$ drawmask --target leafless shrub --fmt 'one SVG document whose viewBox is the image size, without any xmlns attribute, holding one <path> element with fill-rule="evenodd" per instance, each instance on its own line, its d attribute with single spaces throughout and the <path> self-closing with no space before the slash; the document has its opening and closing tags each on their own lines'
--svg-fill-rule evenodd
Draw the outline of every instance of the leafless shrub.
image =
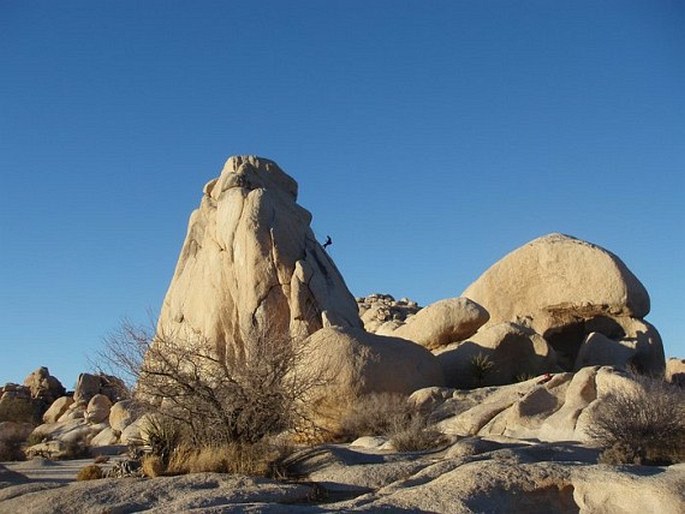
<svg viewBox="0 0 685 514">
<path fill-rule="evenodd" d="M 198 334 L 147 330 L 125 322 L 117 332 L 107 339 L 99 360 L 122 372 L 129 383 L 135 384 L 135 396 L 152 416 L 146 435 L 154 451 L 166 466 L 175 450 L 183 445 L 198 450 L 211 446 L 224 446 L 236 443 L 257 444 L 273 435 L 286 431 L 296 431 L 313 425 L 308 419 L 304 405 L 305 394 L 322 380 L 295 365 L 306 351 L 304 343 L 281 333 L 258 331 L 242 336 L 245 346 L 242 355 L 223 356 L 206 340 Z"/>
<path fill-rule="evenodd" d="M 588 434 L 604 448 L 603 462 L 619 463 L 668 464 L 685 461 L 685 391 L 658 379 L 635 375 L 636 388 L 612 392 L 601 398 L 593 412 Z"/>
</svg>

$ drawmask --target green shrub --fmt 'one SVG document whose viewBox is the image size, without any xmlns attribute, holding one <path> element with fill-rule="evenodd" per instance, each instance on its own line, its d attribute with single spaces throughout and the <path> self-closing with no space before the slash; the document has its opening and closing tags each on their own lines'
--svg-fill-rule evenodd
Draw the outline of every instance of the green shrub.
<svg viewBox="0 0 685 514">
<path fill-rule="evenodd" d="M 662 380 L 647 377 L 633 376 L 636 383 L 635 388 L 612 392 L 599 399 L 597 405 L 592 412 L 588 433 L 605 451 L 601 458 L 604 463 L 640 463 L 650 465 L 665 465 L 685 461 L 685 391 Z"/>
<path fill-rule="evenodd" d="M 101 467 L 94 464 L 90 464 L 80 469 L 76 477 L 77 481 L 82 481 L 98 479 L 103 478 L 104 474 Z"/>
</svg>

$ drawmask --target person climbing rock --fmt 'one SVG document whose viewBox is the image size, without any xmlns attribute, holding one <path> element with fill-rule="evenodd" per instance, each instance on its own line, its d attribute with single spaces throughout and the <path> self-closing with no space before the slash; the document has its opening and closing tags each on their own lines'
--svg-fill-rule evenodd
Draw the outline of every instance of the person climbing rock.
<svg viewBox="0 0 685 514">
<path fill-rule="evenodd" d="M 332 240 L 330 236 L 327 236 L 327 238 L 323 246 L 324 251 L 328 246 L 332 245 Z"/>
</svg>

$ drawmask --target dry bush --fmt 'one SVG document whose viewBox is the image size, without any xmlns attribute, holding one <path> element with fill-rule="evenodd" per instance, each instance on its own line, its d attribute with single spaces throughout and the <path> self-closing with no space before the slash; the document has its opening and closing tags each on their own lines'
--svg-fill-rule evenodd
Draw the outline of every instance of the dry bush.
<svg viewBox="0 0 685 514">
<path fill-rule="evenodd" d="M 642 464 L 642 460 L 641 451 L 625 444 L 616 443 L 599 454 L 598 463 L 610 465 L 635 464 L 638 465 Z"/>
<path fill-rule="evenodd" d="M 143 472 L 147 477 L 154 478 L 160 476 L 164 474 L 166 470 L 166 466 L 163 461 L 161 457 L 153 454 L 149 454 L 144 456 L 142 460 L 142 468 Z"/>
<path fill-rule="evenodd" d="M 662 380 L 635 375 L 636 388 L 610 393 L 599 399 L 596 407 L 593 411 L 588 434 L 605 449 L 602 462 L 623 463 L 636 463 L 661 465 L 685 461 L 685 391 Z"/>
<path fill-rule="evenodd" d="M 220 355 L 206 339 L 194 333 L 166 333 L 159 329 L 154 331 L 124 323 L 118 332 L 109 337 L 99 358 L 124 373 L 129 383 L 135 382 L 135 395 L 140 401 L 145 402 L 149 411 L 182 425 L 185 442 L 197 448 L 210 445 L 220 445 L 236 442 L 256 443 L 271 435 L 305 426 L 308 421 L 303 406 L 306 392 L 320 382 L 316 377 L 294 372 L 296 363 L 306 351 L 303 342 L 274 331 L 258 330 L 242 335 L 244 346 L 242 355 Z"/>
<path fill-rule="evenodd" d="M 99 479 L 103 478 L 104 474 L 100 466 L 94 464 L 88 465 L 80 469 L 76 477 L 77 481 L 81 481 Z"/>
<path fill-rule="evenodd" d="M 26 457 L 22 449 L 22 440 L 18 438 L 11 438 L 9 439 L 4 439 L 0 440 L 0 461 L 23 461 Z"/>
<path fill-rule="evenodd" d="M 388 436 L 408 426 L 417 414 L 409 404 L 406 395 L 395 393 L 374 393 L 363 396 L 352 406 L 341 423 L 341 434 L 347 441 L 363 436 L 374 436 L 379 435 Z"/>
<path fill-rule="evenodd" d="M 408 425 L 392 434 L 390 440 L 394 448 L 400 452 L 422 451 L 436 448 L 446 443 L 446 437 L 437 430 L 427 427 L 425 418 L 421 417 L 417 417 L 412 419 Z"/>
<path fill-rule="evenodd" d="M 43 410 L 40 403 L 29 398 L 7 398 L 0 402 L 0 422 L 9 421 L 23 423 L 21 422 L 29 423 L 36 425 L 40 424 Z"/>
<path fill-rule="evenodd" d="M 272 445 L 263 441 L 257 443 L 237 442 L 225 444 L 221 446 L 205 446 L 199 448 L 187 445 L 183 445 L 176 449 L 172 455 L 165 474 L 173 475 L 190 473 L 211 472 L 238 474 L 256 476 L 282 477 L 285 473 L 282 464 L 289 452 L 286 447 Z"/>
<path fill-rule="evenodd" d="M 379 435 L 388 437 L 397 451 L 420 451 L 436 447 L 444 442 L 444 436 L 435 430 L 428 428 L 427 416 L 419 411 L 409 403 L 406 395 L 394 393 L 375 393 L 363 397 L 352 408 L 342 423 L 342 433 L 346 440 L 351 440 L 357 437 Z"/>
<path fill-rule="evenodd" d="M 59 458 L 61 460 L 73 460 L 78 459 L 87 458 L 91 456 L 90 449 L 87 444 L 81 441 L 72 441 L 65 443 L 62 453 Z"/>
</svg>

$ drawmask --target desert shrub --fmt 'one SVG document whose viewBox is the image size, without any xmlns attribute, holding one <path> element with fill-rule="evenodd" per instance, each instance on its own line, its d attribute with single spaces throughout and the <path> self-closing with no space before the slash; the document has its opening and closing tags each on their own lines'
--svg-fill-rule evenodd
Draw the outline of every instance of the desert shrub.
<svg viewBox="0 0 685 514">
<path fill-rule="evenodd" d="M 25 460 L 25 455 L 22 449 L 22 440 L 17 438 L 12 438 L 8 439 L 4 439 L 0 440 L 0 461 L 18 461 Z"/>
<path fill-rule="evenodd" d="M 147 405 L 149 411 L 182 425 L 185 442 L 197 448 L 236 442 L 256 443 L 277 433 L 302 427 L 307 421 L 304 406 L 305 393 L 319 380 L 305 373 L 293 373 L 295 364 L 306 351 L 303 342 L 273 330 L 255 330 L 249 334 L 241 334 L 242 352 L 225 356 L 199 334 L 185 332 L 166 333 L 160 329 L 155 331 L 124 323 L 106 342 L 99 359 L 124 372 L 128 379 L 136 382 L 136 398 Z"/>
<path fill-rule="evenodd" d="M 103 471 L 100 466 L 93 464 L 84 467 L 80 469 L 76 477 L 77 481 L 81 481 L 99 479 L 104 477 Z"/>
<path fill-rule="evenodd" d="M 600 398 L 592 413 L 588 433 L 605 451 L 602 458 L 604 462 L 620 463 L 667 464 L 685 461 L 685 391 L 658 379 L 634 375 L 635 387 L 612 392 Z"/>
<path fill-rule="evenodd" d="M 36 432 L 32 432 L 28 437 L 26 441 L 26 445 L 27 447 L 35 445 L 41 443 L 46 439 L 44 435 L 41 434 Z"/>
<path fill-rule="evenodd" d="M 183 440 L 190 437 L 186 435 L 184 438 L 184 426 L 175 419 L 159 415 L 153 415 L 148 417 L 144 429 L 145 437 L 151 454 L 159 458 L 165 468 L 174 450 L 182 444 Z"/>
<path fill-rule="evenodd" d="M 165 473 L 171 475 L 190 473 L 211 472 L 238 474 L 256 476 L 283 477 L 285 473 L 284 461 L 289 452 L 287 447 L 271 444 L 265 441 L 256 443 L 242 442 L 235 442 L 217 446 L 210 446 L 196 447 L 188 445 L 182 445 L 175 450 L 166 469 Z"/>
<path fill-rule="evenodd" d="M 64 444 L 63 450 L 60 456 L 60 460 L 70 460 L 86 458 L 91 456 L 90 452 L 90 448 L 84 442 L 80 441 L 71 441 Z"/>
<path fill-rule="evenodd" d="M 642 452 L 640 448 L 634 448 L 628 445 L 621 443 L 615 443 L 610 447 L 601 452 L 597 461 L 602 464 L 612 465 L 633 464 L 639 465 L 642 464 Z"/>
<path fill-rule="evenodd" d="M 444 437 L 437 431 L 428 427 L 428 420 L 426 415 L 420 412 L 408 402 L 407 396 L 395 393 L 377 393 L 364 396 L 351 408 L 348 414 L 342 422 L 342 433 L 345 439 L 349 440 L 362 436 L 379 435 L 388 437 L 397 451 L 419 451 L 434 448 L 444 442 Z"/>
<path fill-rule="evenodd" d="M 490 357 L 480 351 L 479 353 L 472 357 L 469 363 L 469 366 L 474 380 L 477 385 L 482 385 L 489 374 L 490 375 L 494 370 L 494 363 Z"/>
<path fill-rule="evenodd" d="M 166 470 L 166 466 L 161 457 L 153 454 L 148 454 L 150 455 L 145 455 L 142 459 L 142 469 L 145 476 L 152 478 L 160 476 L 164 474 Z"/>
<path fill-rule="evenodd" d="M 9 421 L 30 423 L 34 425 L 41 423 L 42 407 L 40 403 L 27 398 L 7 398 L 0 402 L 0 422 Z"/>
<path fill-rule="evenodd" d="M 442 445 L 446 442 L 445 436 L 438 431 L 429 427 L 421 420 L 417 419 L 409 424 L 406 428 L 399 430 L 392 434 L 390 440 L 394 448 L 399 452 L 422 451 L 432 449 Z"/>
<path fill-rule="evenodd" d="M 363 396 L 352 406 L 341 423 L 341 436 L 347 440 L 351 440 L 358 437 L 379 435 L 388 436 L 406 427 L 411 423 L 412 417 L 417 415 L 409 404 L 406 395 L 395 393 L 376 393 Z"/>
</svg>

